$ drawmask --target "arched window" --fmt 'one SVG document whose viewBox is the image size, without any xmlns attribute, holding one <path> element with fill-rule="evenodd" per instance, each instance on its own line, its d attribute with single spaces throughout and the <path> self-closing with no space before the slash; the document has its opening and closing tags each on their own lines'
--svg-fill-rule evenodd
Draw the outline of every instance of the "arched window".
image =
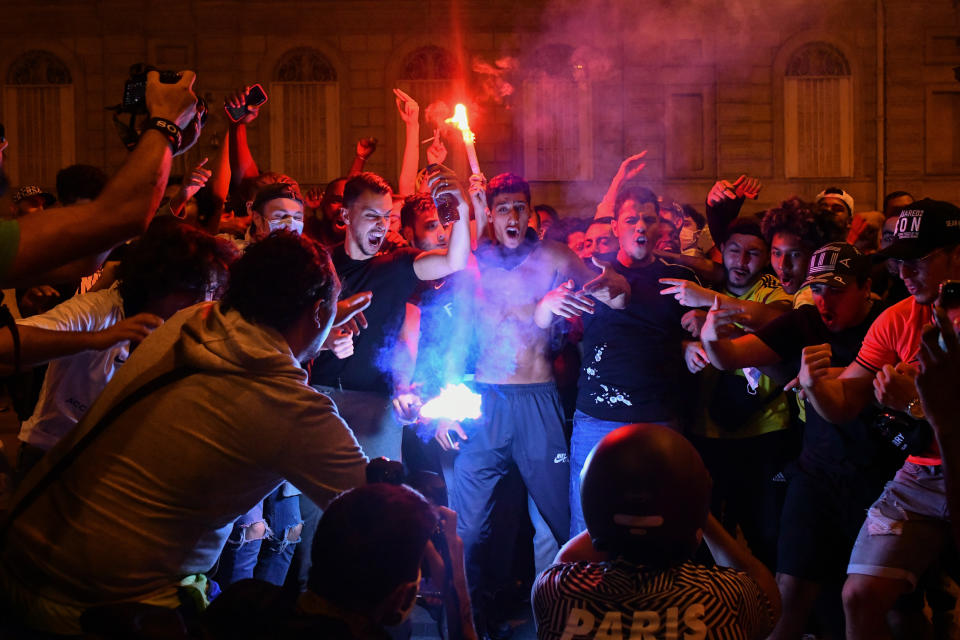
<svg viewBox="0 0 960 640">
<path fill-rule="evenodd" d="M 69 69 L 63 61 L 47 51 L 33 50 L 24 53 L 15 59 L 8 69 L 3 94 L 3 119 L 6 129 L 6 136 L 15 143 L 15 151 L 10 154 L 10 162 L 7 168 L 12 183 L 16 185 L 35 184 L 48 188 L 55 186 L 55 177 L 58 170 L 75 162 L 75 117 L 73 80 Z"/>
<path fill-rule="evenodd" d="M 534 50 L 528 67 L 531 71 L 522 86 L 522 116 L 525 177 L 529 180 L 549 180 L 564 181 L 593 179 L 592 91 L 589 76 L 593 52 L 563 44 L 549 44 Z"/>
<path fill-rule="evenodd" d="M 784 80 L 784 103 L 785 161 L 786 177 L 848 177 L 854 174 L 854 100 L 853 81 L 849 63 L 841 51 L 827 42 L 812 42 L 802 47 L 793 54 L 787 63 Z"/>
<path fill-rule="evenodd" d="M 340 175 L 339 89 L 336 70 L 327 58 L 317 51 L 309 48 L 298 48 L 285 53 L 276 65 L 269 91 L 270 107 L 271 169 L 285 173 L 305 184 L 324 183 Z"/>
<path fill-rule="evenodd" d="M 427 109 L 430 105 L 442 102 L 448 106 L 452 117 L 453 106 L 459 99 L 454 93 L 454 80 L 459 74 L 459 65 L 451 52 L 438 46 L 429 45 L 418 48 L 405 57 L 401 66 L 397 86 L 417 101 L 420 107 L 421 120 L 426 134 L 423 138 L 432 137 L 435 123 L 426 121 Z M 467 175 L 469 171 L 461 140 L 449 136 L 444 139 L 448 152 L 445 164 L 461 175 Z M 397 114 L 397 159 L 398 167 L 402 165 L 405 135 L 405 125 Z M 428 145 L 421 145 L 421 167 L 425 162 L 425 152 Z"/>
</svg>

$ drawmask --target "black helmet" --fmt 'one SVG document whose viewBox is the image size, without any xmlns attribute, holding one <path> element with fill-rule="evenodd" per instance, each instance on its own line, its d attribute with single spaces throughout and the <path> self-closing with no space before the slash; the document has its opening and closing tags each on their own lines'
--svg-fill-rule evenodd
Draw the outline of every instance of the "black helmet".
<svg viewBox="0 0 960 640">
<path fill-rule="evenodd" d="M 698 545 L 697 531 L 705 526 L 710 504 L 711 480 L 697 451 L 683 436 L 666 427 L 649 424 L 633 424 L 615 430 L 601 440 L 587 458 L 581 477 L 581 501 L 586 524 L 595 548 L 639 563 L 662 566 L 672 566 L 688 560 Z"/>
</svg>

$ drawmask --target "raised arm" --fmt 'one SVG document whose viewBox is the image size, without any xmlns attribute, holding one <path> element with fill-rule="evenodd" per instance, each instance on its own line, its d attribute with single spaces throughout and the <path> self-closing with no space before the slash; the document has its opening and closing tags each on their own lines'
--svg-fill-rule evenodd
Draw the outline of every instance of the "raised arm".
<svg viewBox="0 0 960 640">
<path fill-rule="evenodd" d="M 122 167 L 93 202 L 75 205 L 25 216 L 16 222 L 19 226 L 19 244 L 9 268 L 0 278 L 0 287 L 18 286 L 42 278 L 43 273 L 63 265 L 87 258 L 90 264 L 76 263 L 78 271 L 85 276 L 99 266 L 97 255 L 142 232 L 148 225 L 157 208 L 168 178 L 172 155 L 171 146 L 166 136 L 155 129 L 148 129 L 142 135 L 135 149 L 130 153 Z M 196 97 L 192 89 L 195 73 L 185 70 L 177 84 L 161 84 L 157 72 L 149 72 L 146 97 L 148 109 L 153 116 L 169 121 L 186 130 L 196 115 Z M 186 142 L 182 151 L 190 145 Z"/>
<path fill-rule="evenodd" d="M 405 125 L 405 136 L 404 151 L 398 183 L 399 188 L 398 195 L 405 196 L 413 194 L 416 188 L 416 178 L 419 162 L 420 131 L 419 126 L 419 105 L 414 99 L 396 87 L 393 91 L 396 99 L 396 103 L 401 119 Z"/>
<path fill-rule="evenodd" d="M 613 217 L 613 211 L 617 195 L 623 184 L 641 172 L 645 165 L 642 161 L 648 151 L 644 150 L 638 154 L 628 157 L 622 162 L 612 180 L 603 198 L 597 207 L 595 215 L 596 219 Z"/>
<path fill-rule="evenodd" d="M 762 187 L 760 181 L 754 178 L 750 178 L 744 174 L 740 176 L 734 181 L 721 180 L 714 184 L 706 198 L 706 214 L 708 226 L 712 237 L 718 247 L 722 245 L 726 239 L 726 230 L 729 224 L 737 217 L 746 198 L 756 199 Z"/>
<path fill-rule="evenodd" d="M 445 194 L 456 198 L 459 218 L 453 225 L 447 250 L 438 249 L 420 254 L 414 262 L 414 269 L 418 279 L 428 281 L 442 278 L 467 267 L 471 251 L 469 208 L 467 198 L 455 175 L 450 169 L 441 166 L 438 170 L 429 175 L 428 179 L 433 197 L 436 199 Z"/>
<path fill-rule="evenodd" d="M 374 152 L 377 148 L 378 140 L 373 137 L 368 137 L 359 139 L 356 146 L 356 153 L 347 177 L 351 177 L 359 174 L 363 172 L 366 161 Z"/>
<path fill-rule="evenodd" d="M 236 122 L 230 121 L 228 132 L 228 150 L 230 162 L 231 178 L 231 187 L 235 189 L 241 184 L 244 179 L 256 177 L 261 173 L 248 147 L 246 126 L 258 117 L 260 106 L 248 106 L 246 108 L 246 115 L 240 120 Z M 229 95 L 225 101 L 225 108 L 236 108 L 244 105 L 252 86 L 247 86 Z"/>
</svg>

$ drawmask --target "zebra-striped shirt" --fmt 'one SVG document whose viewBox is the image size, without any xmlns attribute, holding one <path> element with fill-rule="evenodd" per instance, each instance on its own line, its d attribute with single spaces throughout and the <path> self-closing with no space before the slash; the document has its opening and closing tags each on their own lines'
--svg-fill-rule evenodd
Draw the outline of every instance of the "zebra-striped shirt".
<svg viewBox="0 0 960 640">
<path fill-rule="evenodd" d="M 604 563 L 567 563 L 554 565 L 543 572 L 534 584 L 532 600 L 540 640 L 571 640 L 578 638 L 665 640 L 689 640 L 712 639 L 748 640 L 767 637 L 775 623 L 769 601 L 757 583 L 745 573 L 725 568 L 709 568 L 688 562 L 668 569 L 656 569 L 618 560 Z"/>
</svg>

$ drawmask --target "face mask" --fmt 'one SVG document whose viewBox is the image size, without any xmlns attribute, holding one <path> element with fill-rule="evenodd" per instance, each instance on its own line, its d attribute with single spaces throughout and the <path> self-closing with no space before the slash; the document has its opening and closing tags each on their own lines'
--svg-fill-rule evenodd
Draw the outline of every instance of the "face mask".
<svg viewBox="0 0 960 640">
<path fill-rule="evenodd" d="M 303 229 L 303 221 L 294 219 L 293 217 L 287 216 L 277 220 L 273 220 L 269 222 L 269 233 L 280 230 L 288 231 L 301 236 Z"/>
</svg>

